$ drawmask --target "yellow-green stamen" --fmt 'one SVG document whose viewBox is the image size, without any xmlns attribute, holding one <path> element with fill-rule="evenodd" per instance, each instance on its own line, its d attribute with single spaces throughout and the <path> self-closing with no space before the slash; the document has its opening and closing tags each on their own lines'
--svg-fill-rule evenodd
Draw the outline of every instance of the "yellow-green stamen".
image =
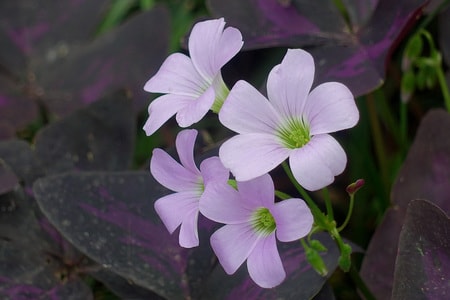
<svg viewBox="0 0 450 300">
<path fill-rule="evenodd" d="M 303 120 L 296 119 L 292 119 L 288 122 L 278 130 L 278 135 L 282 141 L 285 146 L 290 149 L 294 149 L 301 148 L 309 142 L 311 138 L 310 134 L 309 127 Z"/>
<path fill-rule="evenodd" d="M 276 224 L 275 220 L 269 210 L 270 209 L 264 208 L 266 207 L 261 207 L 256 210 L 253 215 L 252 219 L 252 223 L 253 227 L 256 232 L 264 235 L 268 235 L 272 233 L 276 228 Z"/>
</svg>

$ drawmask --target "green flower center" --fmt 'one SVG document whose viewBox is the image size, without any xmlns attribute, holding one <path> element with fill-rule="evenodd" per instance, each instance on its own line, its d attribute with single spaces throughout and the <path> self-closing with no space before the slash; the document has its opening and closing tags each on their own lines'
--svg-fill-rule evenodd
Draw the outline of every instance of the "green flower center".
<svg viewBox="0 0 450 300">
<path fill-rule="evenodd" d="M 288 122 L 278 130 L 278 135 L 282 141 L 285 147 L 291 149 L 295 149 L 300 148 L 307 144 L 311 139 L 309 127 L 303 120 L 292 119 Z"/>
<path fill-rule="evenodd" d="M 252 225 L 256 232 L 260 233 L 261 234 L 268 235 L 273 232 L 276 228 L 276 223 L 268 208 L 262 207 L 256 210 L 253 215 L 252 220 Z"/>
<path fill-rule="evenodd" d="M 230 91 L 225 83 L 222 78 L 220 74 L 219 74 L 213 82 L 214 89 L 215 93 L 215 99 L 211 109 L 213 112 L 218 114 L 222 106 Z"/>
</svg>

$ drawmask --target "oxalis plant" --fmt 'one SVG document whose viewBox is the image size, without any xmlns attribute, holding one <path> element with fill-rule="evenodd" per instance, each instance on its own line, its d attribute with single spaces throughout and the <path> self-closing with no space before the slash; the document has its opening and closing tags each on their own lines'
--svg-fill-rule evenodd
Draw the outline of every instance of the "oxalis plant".
<svg viewBox="0 0 450 300">
<path fill-rule="evenodd" d="M 449 1 L 329 1 L 325 4 L 315 1 L 213 0 L 205 1 L 132 1 L 47 1 L 45 8 L 30 0 L 0 3 L 0 217 L 0 299 L 445 299 L 450 292 L 450 200 L 450 138 L 448 70 L 450 58 Z"/>
</svg>

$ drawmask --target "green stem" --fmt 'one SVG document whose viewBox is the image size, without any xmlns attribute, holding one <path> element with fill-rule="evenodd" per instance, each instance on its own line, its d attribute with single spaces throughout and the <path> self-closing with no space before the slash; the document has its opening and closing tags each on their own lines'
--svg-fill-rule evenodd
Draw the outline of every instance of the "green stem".
<svg viewBox="0 0 450 300">
<path fill-rule="evenodd" d="M 344 221 L 344 223 L 337 229 L 339 233 L 340 232 L 346 227 L 352 215 L 354 204 L 354 195 L 350 195 L 350 200 L 349 207 L 346 218 Z"/>
<path fill-rule="evenodd" d="M 407 146 L 407 132 L 408 122 L 407 107 L 407 103 L 405 103 L 402 101 L 400 101 L 400 136 L 401 140 L 402 150 L 406 150 Z"/>
<path fill-rule="evenodd" d="M 445 77 L 445 76 L 442 69 L 442 64 L 440 64 L 436 69 L 437 76 L 444 99 L 446 107 L 446 108 L 450 113 L 450 94 Z"/>
<path fill-rule="evenodd" d="M 388 173 L 388 169 L 387 158 L 384 149 L 385 149 L 384 145 L 384 141 L 381 128 L 381 125 L 378 118 L 376 109 L 374 96 L 373 93 L 367 94 L 367 102 L 369 117 L 370 124 L 373 137 L 376 155 L 381 174 L 385 190 L 388 190 L 388 180 L 389 178 Z"/>
<path fill-rule="evenodd" d="M 366 300 L 376 300 L 376 299 L 363 280 L 360 276 L 359 272 L 356 269 L 352 263 L 352 265 L 350 269 L 349 274 L 353 281 L 356 286 L 362 294 Z"/>
<path fill-rule="evenodd" d="M 292 198 L 291 196 L 281 191 L 276 190 L 275 193 L 276 197 L 277 197 L 282 200 L 284 200 Z"/>
<path fill-rule="evenodd" d="M 331 221 L 335 220 L 334 219 L 334 214 L 330 197 L 329 192 L 329 191 L 326 187 L 322 189 L 324 197 L 324 198 L 326 206 L 328 219 Z"/>
<path fill-rule="evenodd" d="M 319 207 L 318 207 L 312 199 L 301 186 L 297 181 L 293 175 L 293 174 L 288 165 L 286 162 L 283 162 L 282 165 L 283 168 L 290 180 L 295 187 L 303 198 L 307 203 L 312 212 L 315 217 L 321 215 L 323 216 L 323 214 Z"/>
</svg>

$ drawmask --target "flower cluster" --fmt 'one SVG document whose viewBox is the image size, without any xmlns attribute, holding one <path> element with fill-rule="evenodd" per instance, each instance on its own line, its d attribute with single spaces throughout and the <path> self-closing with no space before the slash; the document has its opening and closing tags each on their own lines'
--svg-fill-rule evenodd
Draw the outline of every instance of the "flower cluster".
<svg viewBox="0 0 450 300">
<path fill-rule="evenodd" d="M 197 222 L 199 213 L 213 221 L 226 224 L 210 236 L 210 243 L 226 273 L 233 274 L 246 260 L 249 275 L 260 287 L 269 288 L 279 285 L 286 276 L 277 248 L 277 239 L 282 242 L 298 240 L 308 235 L 315 220 L 310 209 L 302 199 L 292 198 L 275 202 L 275 187 L 269 172 L 288 159 L 293 176 L 307 190 L 317 190 L 331 184 L 336 176 L 343 172 L 346 165 L 346 155 L 341 146 L 329 133 L 352 127 L 358 122 L 359 114 L 352 94 L 346 86 L 336 82 L 323 83 L 311 90 L 314 77 L 314 62 L 311 55 L 301 49 L 289 49 L 281 63 L 273 68 L 267 80 L 267 98 L 245 81 L 238 81 L 230 91 L 222 79 L 221 68 L 240 51 L 243 44 L 240 32 L 236 28 L 226 27 L 223 18 L 196 23 L 191 33 L 188 45 L 190 57 L 177 53 L 170 55 L 163 63 L 160 69 L 145 85 L 145 91 L 165 94 L 154 100 L 149 106 L 149 117 L 144 127 L 147 135 L 151 135 L 174 114 L 180 127 L 187 127 L 199 121 L 210 110 L 217 113 L 221 124 L 238 133 L 220 147 L 219 156 L 205 159 L 198 169 L 194 161 L 194 147 L 197 131 L 193 129 L 187 129 L 180 132 L 175 140 L 180 164 L 161 149 L 154 149 L 150 165 L 151 173 L 158 182 L 174 192 L 155 201 L 155 209 L 170 233 L 180 226 L 179 242 L 182 247 L 194 247 L 199 245 Z M 236 180 L 229 180 L 230 171 Z"/>
</svg>

